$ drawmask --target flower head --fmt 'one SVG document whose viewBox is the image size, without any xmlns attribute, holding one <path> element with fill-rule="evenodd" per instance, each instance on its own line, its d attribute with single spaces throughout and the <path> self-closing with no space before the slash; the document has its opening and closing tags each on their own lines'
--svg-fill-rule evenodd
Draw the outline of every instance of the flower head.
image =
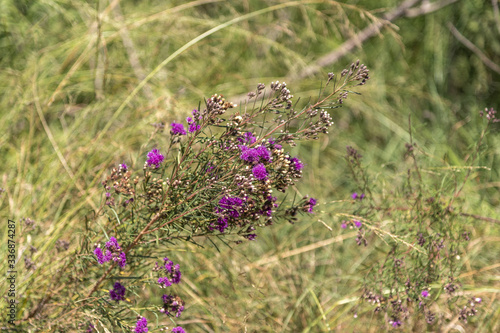
<svg viewBox="0 0 500 333">
<path fill-rule="evenodd" d="M 119 166 L 126 171 L 128 168 L 128 166 L 124 163 L 120 164 Z"/>
<path fill-rule="evenodd" d="M 161 288 L 165 288 L 171 286 L 172 284 L 176 284 L 180 283 L 181 279 L 180 264 L 175 265 L 169 258 L 165 257 L 163 266 L 159 266 L 157 262 L 153 270 L 156 271 L 163 271 L 166 276 L 159 278 L 157 282 L 159 283 Z"/>
<path fill-rule="evenodd" d="M 175 295 L 164 295 L 163 294 L 162 299 L 164 303 L 163 308 L 159 311 L 171 316 L 180 317 L 184 309 L 184 302 L 179 296 Z"/>
<path fill-rule="evenodd" d="M 265 167 L 261 162 L 260 164 L 258 164 L 252 168 L 252 172 L 255 178 L 259 180 L 265 180 L 267 177 L 267 171 Z"/>
<path fill-rule="evenodd" d="M 118 262 L 119 266 L 123 268 L 126 264 L 126 256 L 124 252 L 121 252 L 121 249 L 115 237 L 110 237 L 110 240 L 106 244 L 106 250 L 105 254 L 99 246 L 93 251 L 96 256 L 99 264 L 102 264 L 111 260 Z"/>
<path fill-rule="evenodd" d="M 429 296 L 429 292 L 427 290 L 423 290 L 421 293 L 421 296 L 425 298 L 427 298 Z"/>
<path fill-rule="evenodd" d="M 140 317 L 142 318 L 139 318 L 136 324 L 136 326 L 134 332 L 137 333 L 144 333 L 148 332 L 147 323 L 147 319 L 144 317 Z"/>
<path fill-rule="evenodd" d="M 121 300 L 125 300 L 125 291 L 126 291 L 125 287 L 118 282 L 116 282 L 111 290 L 109 291 L 111 299 L 116 301 L 117 302 Z"/>
<path fill-rule="evenodd" d="M 362 226 L 362 222 L 358 220 L 353 220 L 354 223 L 357 228 L 360 228 Z"/>
<path fill-rule="evenodd" d="M 173 135 L 185 135 L 187 134 L 183 124 L 181 123 L 176 123 L 174 122 L 170 125 L 172 126 L 171 133 Z"/>
<path fill-rule="evenodd" d="M 186 333 L 184 329 L 182 327 L 178 326 L 172 329 L 172 333 Z"/>
<path fill-rule="evenodd" d="M 295 158 L 291 158 L 290 161 L 297 172 L 303 169 L 304 165 L 297 157 L 293 157 Z"/>
<path fill-rule="evenodd" d="M 164 160 L 164 156 L 160 153 L 158 149 L 154 149 L 148 153 L 147 156 L 148 157 L 147 161 L 147 165 L 150 166 L 155 166 L 157 169 Z"/>
<path fill-rule="evenodd" d="M 307 212 L 312 213 L 313 213 L 313 209 L 316 204 L 317 204 L 317 200 L 313 198 L 310 198 L 307 204 Z"/>
</svg>

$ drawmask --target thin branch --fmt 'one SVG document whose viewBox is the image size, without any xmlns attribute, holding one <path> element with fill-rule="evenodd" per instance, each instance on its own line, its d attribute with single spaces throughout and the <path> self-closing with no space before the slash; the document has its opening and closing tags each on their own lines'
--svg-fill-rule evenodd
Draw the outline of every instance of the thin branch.
<svg viewBox="0 0 500 333">
<path fill-rule="evenodd" d="M 333 64 L 356 48 L 361 46 L 365 41 L 379 33 L 381 28 L 389 24 L 396 19 L 405 15 L 406 11 L 421 0 L 406 0 L 390 12 L 383 16 L 384 18 L 373 23 L 345 42 L 336 50 L 318 59 L 316 63 L 304 69 L 296 78 L 298 79 L 310 76 L 322 70 L 323 67 Z"/>
<path fill-rule="evenodd" d="M 438 10 L 444 7 L 454 3 L 458 1 L 459 0 L 444 0 L 435 2 L 431 2 L 427 0 L 423 2 L 421 6 L 417 8 L 412 8 L 408 9 L 405 15 L 406 17 L 410 17 L 411 18 L 427 14 Z"/>
<path fill-rule="evenodd" d="M 492 0 L 493 11 L 494 13 L 494 17 L 497 27 L 499 34 L 500 32 L 500 15 L 498 3 L 499 0 Z"/>
<path fill-rule="evenodd" d="M 492 70 L 499 74 L 500 74 L 500 67 L 492 61 L 476 46 L 460 33 L 451 22 L 448 22 L 447 26 L 456 39 L 460 42 L 471 51 L 477 55 L 484 64 Z"/>
</svg>

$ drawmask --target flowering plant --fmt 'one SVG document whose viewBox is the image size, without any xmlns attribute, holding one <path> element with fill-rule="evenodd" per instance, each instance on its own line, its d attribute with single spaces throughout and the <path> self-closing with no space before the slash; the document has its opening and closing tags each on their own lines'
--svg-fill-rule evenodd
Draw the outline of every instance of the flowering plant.
<svg viewBox="0 0 500 333">
<path fill-rule="evenodd" d="M 103 249 L 97 242 L 93 250 L 98 269 L 104 268 L 88 293 L 88 298 L 111 299 L 124 308 L 109 324 L 125 327 L 135 325 L 135 332 L 148 332 L 146 312 L 162 313 L 172 319 L 180 317 L 185 309 L 185 301 L 176 294 L 163 294 L 160 307 L 139 313 L 130 306 L 135 303 L 125 296 L 143 280 L 130 279 L 127 284 L 116 282 L 108 294 L 100 294 L 101 284 L 118 270 L 134 270 L 142 259 L 156 253 L 157 243 L 183 241 L 195 242 L 201 237 L 216 237 L 227 242 L 241 243 L 243 239 L 255 240 L 261 229 L 282 220 L 295 223 L 298 214 L 313 214 L 318 200 L 308 196 L 289 199 L 283 194 L 301 178 L 304 166 L 299 157 L 291 155 L 287 148 L 295 146 L 297 140 L 317 139 L 320 134 L 327 133 L 333 122 L 327 109 L 340 107 L 349 94 L 348 87 L 363 85 L 369 78 L 367 68 L 358 61 L 343 71 L 339 79 L 332 73 L 328 74 L 326 86 L 332 90 L 323 90 L 316 102 L 308 104 L 299 110 L 292 100 L 293 96 L 285 83 L 272 82 L 268 91 L 264 84 L 259 84 L 254 92 L 249 93 L 245 104 L 239 107 L 217 94 L 206 100 L 205 107 L 193 110 L 186 120 L 187 130 L 182 122 L 171 122 L 168 146 L 157 145 L 149 151 L 142 167 L 142 175 L 133 177 L 132 169 L 124 163 L 113 169 L 102 183 L 106 199 L 96 219 L 105 238 L 111 229 L 115 237 L 110 237 Z M 170 289 L 181 281 L 181 268 L 165 256 L 162 266 L 157 263 L 151 270 L 158 273 L 157 281 L 147 279 L 149 284 L 156 283 L 159 288 Z M 138 320 L 132 323 L 127 319 L 135 310 Z M 182 332 L 182 327 L 177 327 L 171 332 Z M 110 314 L 104 306 L 101 312 Z M 163 123 L 157 129 L 164 129 Z"/>
</svg>

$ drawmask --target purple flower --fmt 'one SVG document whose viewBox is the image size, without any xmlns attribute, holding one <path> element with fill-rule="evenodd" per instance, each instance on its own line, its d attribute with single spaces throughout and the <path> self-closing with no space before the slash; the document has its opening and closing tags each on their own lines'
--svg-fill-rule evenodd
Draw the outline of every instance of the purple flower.
<svg viewBox="0 0 500 333">
<path fill-rule="evenodd" d="M 106 244 L 106 250 L 105 255 L 99 246 L 93 251 L 96 256 L 99 264 L 102 264 L 111 260 L 117 261 L 119 265 L 123 268 L 126 264 L 126 256 L 124 252 L 121 252 L 121 249 L 115 237 L 110 237 L 110 240 Z"/>
<path fill-rule="evenodd" d="M 187 134 L 183 124 L 181 123 L 176 123 L 174 122 L 170 125 L 172 126 L 171 133 L 173 135 L 185 135 Z"/>
<path fill-rule="evenodd" d="M 247 234 L 249 235 L 245 235 L 244 237 L 251 241 L 255 240 L 257 236 L 256 234 Z"/>
<path fill-rule="evenodd" d="M 303 169 L 304 165 L 297 157 L 295 157 L 290 159 L 290 162 L 292 162 L 294 167 L 296 171 L 299 171 Z"/>
<path fill-rule="evenodd" d="M 225 218 L 219 217 L 216 223 L 212 223 L 208 226 L 209 230 L 210 230 L 218 229 L 222 234 L 227 227 L 228 229 L 229 224 L 228 222 L 228 218 Z"/>
<path fill-rule="evenodd" d="M 159 311 L 166 314 L 170 316 L 180 317 L 184 309 L 184 304 L 185 304 L 179 296 L 175 295 L 163 295 L 162 298 L 164 304 L 162 309 Z"/>
<path fill-rule="evenodd" d="M 142 318 L 139 318 L 136 324 L 136 326 L 134 332 L 137 333 L 144 333 L 148 332 L 147 323 L 147 319 L 144 317 L 140 317 Z"/>
<path fill-rule="evenodd" d="M 393 321 L 392 320 L 392 325 L 395 329 L 396 328 L 401 326 L 401 321 L 397 320 Z"/>
<path fill-rule="evenodd" d="M 317 204 L 317 200 L 313 198 L 310 198 L 308 202 L 308 207 L 307 211 L 310 213 L 314 212 L 313 211 L 314 206 Z"/>
<path fill-rule="evenodd" d="M 184 329 L 182 327 L 178 326 L 172 329 L 172 333 L 186 333 Z"/>
<path fill-rule="evenodd" d="M 231 217 L 236 218 L 240 216 L 239 210 L 243 205 L 243 200 L 237 197 L 233 197 L 225 196 L 219 200 L 219 207 L 217 207 L 216 212 L 220 214 L 228 215 Z"/>
<path fill-rule="evenodd" d="M 245 161 L 252 163 L 254 162 L 258 162 L 261 160 L 267 162 L 271 159 L 271 153 L 265 146 L 261 146 L 254 148 L 248 148 L 248 147 L 244 145 L 240 145 L 239 147 L 241 151 L 240 158 Z"/>
<path fill-rule="evenodd" d="M 117 302 L 121 300 L 125 300 L 125 291 L 126 291 L 125 287 L 118 282 L 116 282 L 111 290 L 109 291 L 111 299 L 116 301 Z"/>
<path fill-rule="evenodd" d="M 341 225 L 342 230 L 343 229 L 346 229 L 347 225 L 344 220 Z"/>
<path fill-rule="evenodd" d="M 363 193 L 362 193 L 359 198 L 361 200 L 363 200 L 365 198 L 365 194 Z"/>
<path fill-rule="evenodd" d="M 154 165 L 157 169 L 163 161 L 164 160 L 164 156 L 160 153 L 158 149 L 154 149 L 147 154 L 148 159 L 147 160 L 147 164 L 148 166 L 152 166 Z"/>
<path fill-rule="evenodd" d="M 358 198 L 358 194 L 355 192 L 351 195 L 352 199 L 354 199 L 354 200 Z"/>
<path fill-rule="evenodd" d="M 167 276 L 158 278 L 158 282 L 161 288 L 165 288 L 171 286 L 172 284 L 176 284 L 180 283 L 181 279 L 180 265 L 178 264 L 174 266 L 173 262 L 166 257 L 164 259 L 164 265 L 160 268 L 157 262 L 154 270 L 160 270 L 164 271 Z"/>
<path fill-rule="evenodd" d="M 427 290 L 423 290 L 421 293 L 421 296 L 425 298 L 427 298 L 429 296 L 429 292 Z"/>
<path fill-rule="evenodd" d="M 253 135 L 253 133 L 251 132 L 246 132 L 242 137 L 238 138 L 238 141 L 242 143 L 251 144 L 255 143 L 256 139 Z"/>
<path fill-rule="evenodd" d="M 475 301 L 480 304 L 482 301 L 482 299 L 478 297 L 474 299 L 476 300 Z"/>
<path fill-rule="evenodd" d="M 124 163 L 120 164 L 119 166 L 126 171 L 128 168 L 128 166 Z"/>
<path fill-rule="evenodd" d="M 259 180 L 265 180 L 267 177 L 267 171 L 265 167 L 261 162 L 260 164 L 258 164 L 252 168 L 252 172 L 255 178 Z"/>
<path fill-rule="evenodd" d="M 360 228 L 362 226 L 362 222 L 361 222 L 357 220 L 353 220 L 354 223 L 357 228 Z"/>
<path fill-rule="evenodd" d="M 201 127 L 201 125 L 197 125 L 196 123 L 192 123 L 190 124 L 189 125 L 189 130 L 188 128 L 189 133 L 192 133 L 198 131 Z"/>
<path fill-rule="evenodd" d="M 92 323 L 89 323 L 88 330 L 87 328 L 86 333 L 90 333 L 94 331 L 95 327 Z"/>
</svg>

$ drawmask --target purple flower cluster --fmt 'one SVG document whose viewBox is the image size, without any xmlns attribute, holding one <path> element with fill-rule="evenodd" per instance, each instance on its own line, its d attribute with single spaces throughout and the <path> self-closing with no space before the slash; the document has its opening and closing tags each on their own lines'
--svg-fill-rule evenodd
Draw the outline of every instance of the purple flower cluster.
<svg viewBox="0 0 500 333">
<path fill-rule="evenodd" d="M 110 236 L 110 240 L 106 244 L 106 250 L 105 254 L 99 246 L 93 251 L 96 256 L 99 264 L 102 264 L 111 260 L 117 262 L 123 268 L 126 264 L 126 256 L 124 252 L 121 252 L 121 248 L 118 244 L 116 238 Z"/>
<path fill-rule="evenodd" d="M 178 326 L 174 328 L 173 328 L 171 332 L 174 333 L 186 333 L 184 329 L 182 327 Z"/>
<path fill-rule="evenodd" d="M 313 213 L 313 209 L 316 204 L 317 204 L 317 200 L 313 198 L 310 198 L 308 202 L 307 208 L 307 212 L 312 213 Z"/>
<path fill-rule="evenodd" d="M 148 332 L 147 323 L 147 319 L 144 317 L 140 317 L 142 318 L 139 318 L 136 324 L 136 326 L 134 332 L 137 333 L 144 333 Z"/>
<path fill-rule="evenodd" d="M 158 149 L 154 149 L 148 153 L 147 156 L 148 157 L 147 161 L 147 165 L 150 166 L 155 166 L 157 169 L 164 160 L 164 156 L 160 153 Z"/>
<path fill-rule="evenodd" d="M 160 271 L 165 272 L 166 276 L 158 278 L 158 282 L 161 288 L 165 288 L 171 286 L 172 284 L 176 284 L 180 283 L 181 279 L 180 265 L 178 264 L 174 266 L 173 262 L 166 257 L 165 256 L 163 266 L 159 267 L 158 262 L 153 270 L 156 271 Z"/>
<path fill-rule="evenodd" d="M 252 168 L 252 173 L 256 179 L 260 180 L 264 180 L 267 179 L 268 174 L 267 171 L 266 166 L 265 168 L 264 164 L 260 163 L 261 164 L 258 164 Z"/>
<path fill-rule="evenodd" d="M 253 163 L 257 163 L 260 161 L 269 162 L 271 158 L 271 153 L 265 146 L 261 146 L 254 148 L 250 148 L 244 145 L 240 145 L 239 147 L 241 151 L 240 158 L 245 161 L 248 162 Z"/>
<path fill-rule="evenodd" d="M 365 194 L 363 193 L 360 195 L 359 196 L 357 192 L 354 192 L 351 196 L 352 199 L 354 200 L 358 199 L 359 200 L 363 200 L 365 198 Z"/>
<path fill-rule="evenodd" d="M 239 143 L 248 144 L 252 145 L 251 144 L 255 143 L 256 139 L 253 135 L 253 133 L 251 132 L 246 132 L 242 137 L 238 138 Z"/>
<path fill-rule="evenodd" d="M 244 203 L 245 202 L 241 199 L 242 198 L 225 196 L 219 200 L 219 207 L 217 207 L 216 212 L 219 213 L 230 216 L 231 217 L 236 218 L 240 216 L 240 212 L 239 212 Z"/>
<path fill-rule="evenodd" d="M 117 302 L 121 300 L 125 300 L 125 291 L 126 291 L 125 287 L 118 282 L 116 282 L 111 290 L 109 291 L 111 299 L 116 301 Z"/>
<path fill-rule="evenodd" d="M 190 134 L 191 133 L 195 132 L 201 128 L 201 125 L 196 124 L 195 120 L 191 117 L 187 117 L 186 120 L 189 126 L 188 130 Z"/>
<path fill-rule="evenodd" d="M 163 295 L 162 298 L 164 304 L 162 309 L 160 309 L 160 312 L 164 313 L 170 316 L 180 317 L 184 309 L 184 302 L 176 295 Z"/>
<path fill-rule="evenodd" d="M 290 161 L 293 165 L 296 171 L 299 171 L 303 169 L 304 165 L 297 157 L 293 157 L 295 158 L 291 158 Z"/>
<path fill-rule="evenodd" d="M 170 131 L 172 135 L 186 135 L 187 133 L 185 129 L 183 124 L 181 123 L 172 122 L 171 127 L 172 127 L 171 131 Z"/>
</svg>

